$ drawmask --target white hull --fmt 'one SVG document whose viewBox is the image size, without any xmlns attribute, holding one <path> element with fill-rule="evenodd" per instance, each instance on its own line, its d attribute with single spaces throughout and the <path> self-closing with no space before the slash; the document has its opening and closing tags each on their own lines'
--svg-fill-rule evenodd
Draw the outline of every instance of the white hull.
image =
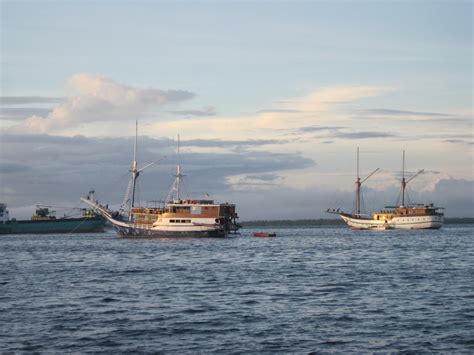
<svg viewBox="0 0 474 355">
<path fill-rule="evenodd" d="M 126 237 L 161 237 L 165 238 L 186 237 L 227 237 L 227 232 L 221 228 L 215 227 L 211 227 L 199 226 L 179 228 L 153 227 L 131 223 L 129 224 L 118 223 L 109 220 L 113 225 L 119 235 Z"/>
<path fill-rule="evenodd" d="M 119 235 L 129 237 L 162 237 L 166 238 L 183 237 L 225 237 L 228 233 L 219 225 L 205 225 L 196 223 L 192 224 L 176 226 L 166 225 L 156 225 L 136 224 L 138 223 L 120 221 L 113 218 L 111 216 L 105 215 L 107 219 L 113 226 Z"/>
<path fill-rule="evenodd" d="M 438 229 L 442 227 L 444 220 L 443 216 L 436 215 L 401 217 L 393 217 L 393 219 L 389 221 L 377 220 L 366 218 L 357 218 L 345 215 L 341 215 L 341 218 L 351 227 L 355 229 L 363 229 L 365 230 L 370 229 L 374 230 L 399 229 Z"/>
</svg>

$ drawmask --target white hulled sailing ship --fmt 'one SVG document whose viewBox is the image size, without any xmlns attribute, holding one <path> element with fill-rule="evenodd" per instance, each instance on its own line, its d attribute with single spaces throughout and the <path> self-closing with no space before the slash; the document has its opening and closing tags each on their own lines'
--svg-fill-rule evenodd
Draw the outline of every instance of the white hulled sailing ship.
<svg viewBox="0 0 474 355">
<path fill-rule="evenodd" d="M 357 167 L 356 196 L 355 207 L 353 213 L 347 213 L 337 210 L 327 210 L 328 213 L 334 213 L 339 214 L 346 224 L 355 229 L 373 229 L 377 230 L 396 229 L 438 229 L 442 227 L 444 220 L 444 214 L 440 211 L 444 208 L 434 206 L 432 203 L 428 204 L 409 204 L 407 196 L 406 187 L 409 182 L 425 171 L 421 170 L 411 177 L 407 179 L 405 177 L 405 151 L 403 151 L 403 161 L 401 187 L 401 204 L 397 206 L 387 206 L 383 211 L 374 212 L 370 215 L 361 214 L 361 185 L 380 169 L 377 169 L 367 176 L 365 179 L 361 180 L 359 174 L 359 149 L 357 149 Z"/>
<path fill-rule="evenodd" d="M 239 228 L 237 221 L 238 217 L 234 204 L 224 203 L 217 203 L 209 199 L 195 199 L 183 198 L 181 188 L 182 180 L 184 176 L 181 171 L 178 135 L 178 162 L 176 168 L 175 180 L 166 200 L 162 207 L 135 207 L 135 192 L 138 175 L 145 169 L 159 162 L 161 159 L 151 163 L 139 169 L 136 159 L 137 147 L 137 127 L 136 130 L 134 156 L 131 170 L 132 176 L 123 201 L 119 211 L 114 212 L 94 200 L 93 191 L 85 198 L 80 199 L 89 205 L 96 211 L 105 217 L 112 225 L 120 236 L 131 237 L 224 237 L 236 232 Z M 129 204 L 129 212 L 125 215 L 125 208 Z"/>
</svg>

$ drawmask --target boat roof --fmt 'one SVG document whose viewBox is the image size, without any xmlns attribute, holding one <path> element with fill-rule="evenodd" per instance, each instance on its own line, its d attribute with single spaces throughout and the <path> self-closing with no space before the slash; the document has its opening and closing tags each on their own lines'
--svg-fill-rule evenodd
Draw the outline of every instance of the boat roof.
<svg viewBox="0 0 474 355">
<path fill-rule="evenodd" d="M 185 200 L 179 200 L 169 201 L 166 206 L 182 206 L 203 205 L 210 205 L 214 206 L 225 205 L 231 205 L 233 204 L 223 203 L 215 203 L 214 200 L 210 200 L 192 199 L 189 199 Z"/>
<path fill-rule="evenodd" d="M 433 205 L 433 203 L 429 203 L 431 204 L 419 204 L 400 206 L 385 206 L 384 208 L 388 209 L 392 209 L 407 208 L 407 209 L 412 208 L 425 208 L 440 209 L 444 209 L 444 207 L 438 207 Z"/>
</svg>

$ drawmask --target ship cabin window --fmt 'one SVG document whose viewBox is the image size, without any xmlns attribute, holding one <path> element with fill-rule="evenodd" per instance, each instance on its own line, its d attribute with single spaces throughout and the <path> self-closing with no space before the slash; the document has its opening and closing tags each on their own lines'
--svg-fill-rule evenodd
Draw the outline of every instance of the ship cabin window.
<svg viewBox="0 0 474 355">
<path fill-rule="evenodd" d="M 191 220 L 189 219 L 170 219 L 170 223 L 191 223 Z"/>
<path fill-rule="evenodd" d="M 189 219 L 171 219 L 170 218 L 169 223 L 191 223 L 191 220 Z"/>
<path fill-rule="evenodd" d="M 189 213 L 190 209 L 189 205 L 184 207 L 180 206 L 181 207 L 174 207 L 174 212 L 182 213 L 183 212 L 185 213 Z"/>
</svg>

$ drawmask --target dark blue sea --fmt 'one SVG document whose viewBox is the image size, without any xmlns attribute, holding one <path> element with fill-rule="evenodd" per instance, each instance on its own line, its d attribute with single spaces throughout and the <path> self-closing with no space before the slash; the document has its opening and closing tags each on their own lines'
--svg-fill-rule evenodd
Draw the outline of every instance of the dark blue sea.
<svg viewBox="0 0 474 355">
<path fill-rule="evenodd" d="M 344 228 L 291 228 L 257 229 L 277 232 L 277 238 L 256 238 L 251 235 L 256 229 L 244 229 L 241 235 L 224 239 L 120 239 L 113 233 L 78 235 L 0 236 L 0 352 L 98 352 L 227 353 L 391 352 L 423 352 L 474 353 L 474 225 L 447 225 L 439 231 L 354 231 Z"/>
</svg>

